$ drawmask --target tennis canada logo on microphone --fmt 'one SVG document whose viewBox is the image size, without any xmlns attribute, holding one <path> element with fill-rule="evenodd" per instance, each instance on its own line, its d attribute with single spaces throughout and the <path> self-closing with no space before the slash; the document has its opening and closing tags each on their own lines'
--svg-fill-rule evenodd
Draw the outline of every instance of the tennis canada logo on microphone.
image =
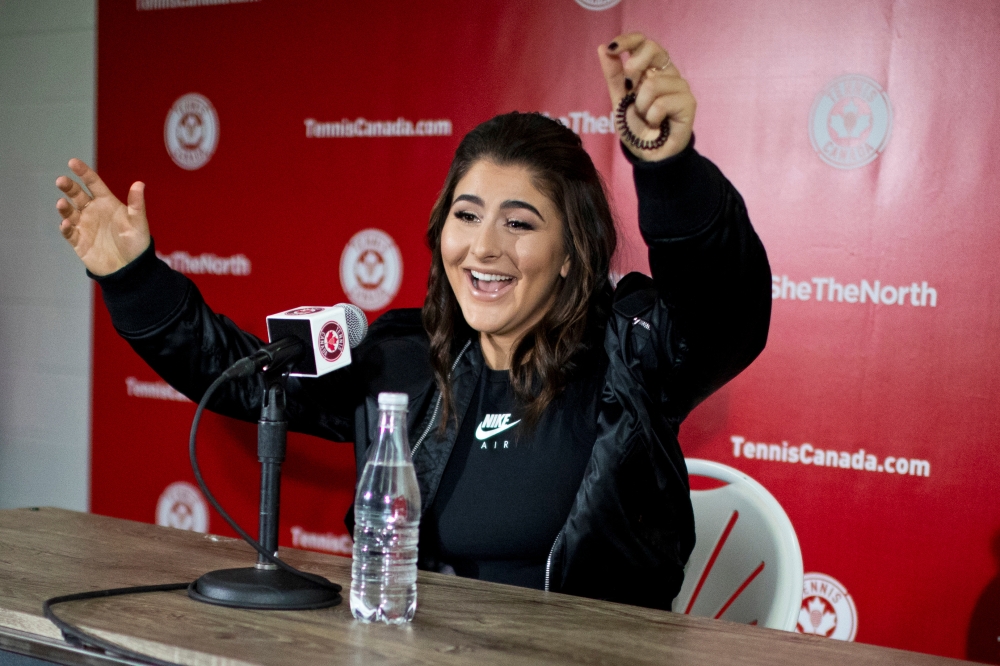
<svg viewBox="0 0 1000 666">
<path fill-rule="evenodd" d="M 889 140 L 892 124 L 892 110 L 887 94 L 876 81 L 861 75 L 848 75 L 833 80 L 817 97 L 810 112 L 809 129 L 811 142 L 818 156 L 829 165 L 842 169 L 851 169 L 863 166 L 875 160 L 884 150 Z"/>
<path fill-rule="evenodd" d="M 853 641 L 857 631 L 857 611 L 851 596 L 840 582 L 830 576 L 820 573 L 806 573 L 804 577 L 803 598 L 796 627 L 798 633 L 820 635 L 839 640 Z"/>
<path fill-rule="evenodd" d="M 398 292 L 402 277 L 402 260 L 400 252 L 392 237 L 381 229 L 365 229 L 354 235 L 346 245 L 342 254 L 340 265 L 340 274 L 342 286 L 349 299 L 364 310 L 373 311 L 382 309 L 390 303 Z"/>
<path fill-rule="evenodd" d="M 167 150 L 175 164 L 186 170 L 196 170 L 205 165 L 215 152 L 219 137 L 219 119 L 215 110 L 208 98 L 196 93 L 189 93 L 179 98 L 173 105 L 167 115 L 164 131 L 164 137 Z"/>
<path fill-rule="evenodd" d="M 319 350 L 324 359 L 330 362 L 334 362 L 338 360 L 343 352 L 345 345 L 345 337 L 344 330 L 337 321 L 331 320 L 322 326 L 319 336 L 318 343 Z"/>
<path fill-rule="evenodd" d="M 156 524 L 162 526 L 202 533 L 206 533 L 208 528 L 208 507 L 200 491 L 192 484 L 182 481 L 171 483 L 159 497 L 156 509 Z"/>
</svg>

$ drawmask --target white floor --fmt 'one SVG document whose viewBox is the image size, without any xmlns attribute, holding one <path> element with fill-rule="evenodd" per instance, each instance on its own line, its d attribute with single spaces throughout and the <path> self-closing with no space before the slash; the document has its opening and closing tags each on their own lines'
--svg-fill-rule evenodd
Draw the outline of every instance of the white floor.
<svg viewBox="0 0 1000 666">
<path fill-rule="evenodd" d="M 78 259 L 57 231 L 59 217 L 53 205 L 60 195 L 53 183 L 72 155 L 92 161 L 95 147 L 95 0 L 0 0 L 0 508 L 49 505 L 80 510 L 88 509 L 89 479 L 89 418 L 92 296 L 90 284 Z"/>
</svg>

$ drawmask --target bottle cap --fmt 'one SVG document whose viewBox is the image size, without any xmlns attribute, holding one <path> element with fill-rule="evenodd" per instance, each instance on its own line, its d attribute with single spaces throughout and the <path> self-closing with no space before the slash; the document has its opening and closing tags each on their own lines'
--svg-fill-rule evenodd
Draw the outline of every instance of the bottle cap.
<svg viewBox="0 0 1000 666">
<path fill-rule="evenodd" d="M 379 392 L 378 397 L 379 409 L 406 409 L 408 406 L 408 393 Z"/>
</svg>

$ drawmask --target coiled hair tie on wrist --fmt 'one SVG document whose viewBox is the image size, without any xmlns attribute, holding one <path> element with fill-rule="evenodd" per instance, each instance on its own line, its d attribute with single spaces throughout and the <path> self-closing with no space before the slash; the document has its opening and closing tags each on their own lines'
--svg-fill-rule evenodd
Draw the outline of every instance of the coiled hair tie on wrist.
<svg viewBox="0 0 1000 666">
<path fill-rule="evenodd" d="M 635 102 L 636 98 L 636 93 L 632 92 L 623 97 L 618 106 L 616 113 L 616 125 L 626 142 L 636 148 L 643 150 L 654 150 L 663 146 L 666 142 L 669 136 L 669 119 L 665 119 L 660 126 L 660 135 L 655 139 L 651 140 L 641 139 L 632 132 L 627 123 L 626 116 L 627 108 Z"/>
</svg>

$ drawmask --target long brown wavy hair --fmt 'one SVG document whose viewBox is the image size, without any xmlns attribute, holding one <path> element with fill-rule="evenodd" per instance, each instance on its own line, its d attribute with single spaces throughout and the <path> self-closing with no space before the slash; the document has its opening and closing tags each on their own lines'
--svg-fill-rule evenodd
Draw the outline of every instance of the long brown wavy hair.
<svg viewBox="0 0 1000 666">
<path fill-rule="evenodd" d="M 442 430 L 454 408 L 449 376 L 454 358 L 463 343 L 477 334 L 466 323 L 447 277 L 441 255 L 441 235 L 453 201 L 455 187 L 477 161 L 486 160 L 500 166 L 525 166 L 531 173 L 534 186 L 550 198 L 563 216 L 565 249 L 571 259 L 568 275 L 558 283 L 554 304 L 540 322 L 514 345 L 509 374 L 515 395 L 526 409 L 522 418 L 529 427 L 535 424 L 547 405 L 562 391 L 574 367 L 574 356 L 586 346 L 587 325 L 604 314 L 594 310 L 604 301 L 597 296 L 609 287 L 610 262 L 617 245 L 615 224 L 600 176 L 577 135 L 562 124 L 540 114 L 514 112 L 491 118 L 468 133 L 459 144 L 442 190 L 432 210 L 426 240 L 432 253 L 427 295 L 422 311 L 423 323 L 430 337 L 430 361 L 443 399 Z"/>
</svg>

